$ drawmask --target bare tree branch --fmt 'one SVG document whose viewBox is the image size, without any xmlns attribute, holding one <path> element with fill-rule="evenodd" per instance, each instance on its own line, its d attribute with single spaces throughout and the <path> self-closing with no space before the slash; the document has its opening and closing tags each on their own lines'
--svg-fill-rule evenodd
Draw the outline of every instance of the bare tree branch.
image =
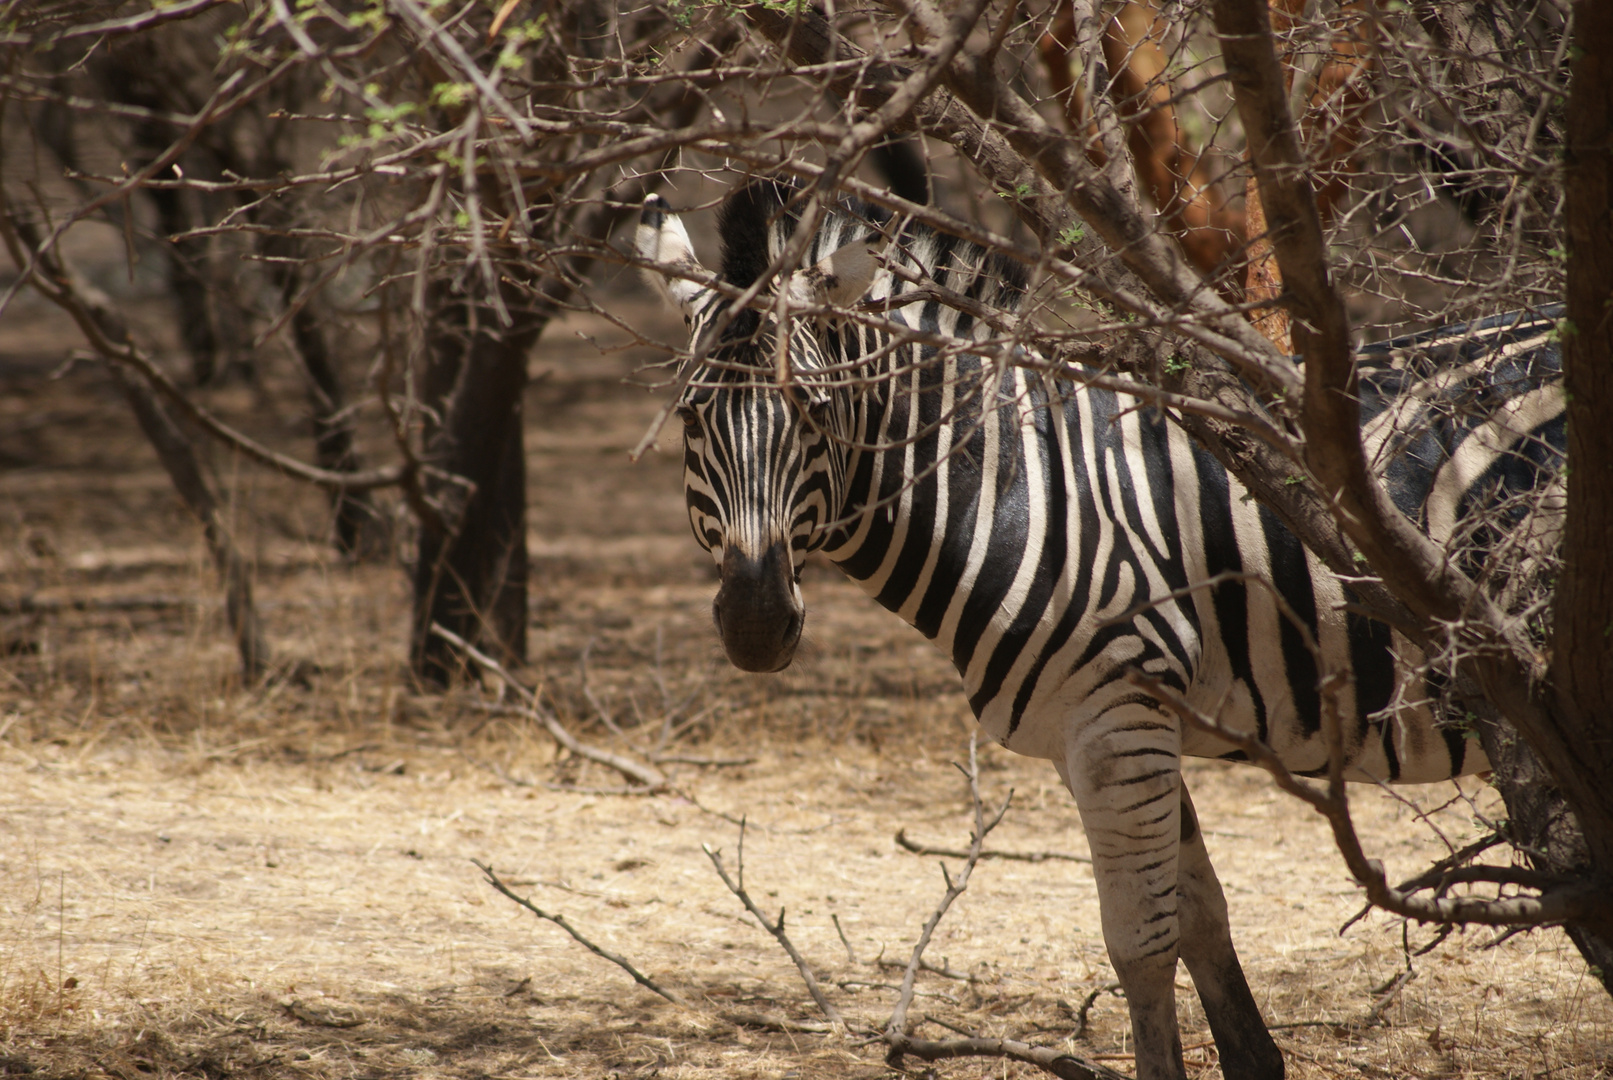
<svg viewBox="0 0 1613 1080">
<path fill-rule="evenodd" d="M 244 679 L 250 684 L 260 680 L 268 668 L 270 653 L 253 599 L 250 567 L 239 551 L 187 437 L 163 409 L 148 385 L 119 363 L 113 363 L 112 372 L 181 499 L 201 523 L 206 542 L 225 589 L 227 619 L 236 642 Z M 0 190 L 0 233 L 23 278 L 45 297 L 68 311 L 97 350 L 114 359 L 139 353 L 125 321 L 110 300 L 97 289 L 76 277 L 62 260 L 60 249 L 50 248 L 33 224 L 17 217 Z"/>
<path fill-rule="evenodd" d="M 598 945 L 586 937 L 567 920 L 564 915 L 548 912 L 526 899 L 517 895 L 495 872 L 491 867 L 472 858 L 472 863 L 482 871 L 487 881 L 495 890 L 541 919 L 551 922 L 563 929 L 575 940 L 596 955 L 616 965 L 626 972 L 635 982 L 673 1004 L 687 1006 L 685 1001 L 640 972 L 630 961 Z"/>
<path fill-rule="evenodd" d="M 1355 880 L 1365 889 L 1369 903 L 1392 913 L 1429 923 L 1507 926 L 1542 926 L 1573 922 L 1604 926 L 1613 916 L 1613 894 L 1597 882 L 1583 879 L 1567 881 L 1549 876 L 1531 879 L 1527 884 L 1549 886 L 1541 895 L 1491 899 L 1474 896 L 1418 896 L 1416 883 L 1409 889 L 1389 886 L 1382 862 L 1366 857 L 1350 816 L 1342 776 L 1324 788 L 1293 775 L 1270 747 L 1250 733 L 1231 728 L 1194 707 L 1183 694 L 1156 678 L 1134 669 L 1127 679 L 1152 696 L 1191 727 L 1231 743 L 1269 773 L 1281 789 L 1312 806 L 1329 821 L 1338 848 Z M 1463 881 L 1499 884 L 1526 884 L 1509 868 L 1472 868 L 1460 875 Z"/>
<path fill-rule="evenodd" d="M 836 1031 L 843 1029 L 845 1022 L 836 1006 L 828 1000 L 806 960 L 801 955 L 785 932 L 785 913 L 782 906 L 776 922 L 770 921 L 743 888 L 743 846 L 745 823 L 741 820 L 738 850 L 736 856 L 736 878 L 729 875 L 719 851 L 704 843 L 702 848 L 726 887 L 741 901 L 745 908 L 780 945 L 795 965 L 815 1003 Z"/>
<path fill-rule="evenodd" d="M 478 650 L 456 634 L 438 625 L 432 625 L 432 633 L 444 639 L 485 670 L 501 679 L 522 701 L 524 714 L 540 723 L 558 743 L 573 754 L 613 769 L 650 791 L 665 789 L 669 783 L 667 777 L 652 766 L 584 743 L 577 739 L 546 709 L 541 706 L 535 694 L 497 661 Z"/>
</svg>

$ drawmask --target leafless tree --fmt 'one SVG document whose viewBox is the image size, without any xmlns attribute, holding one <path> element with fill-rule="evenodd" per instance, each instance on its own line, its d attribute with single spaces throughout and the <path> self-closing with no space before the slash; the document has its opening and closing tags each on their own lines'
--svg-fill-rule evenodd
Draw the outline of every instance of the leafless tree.
<svg viewBox="0 0 1613 1080">
<path fill-rule="evenodd" d="M 1613 552 L 1613 452 L 1604 418 L 1613 404 L 1613 244 L 1608 215 L 1613 19 L 1604 3 L 1539 0 L 1479 4 L 1201 0 L 1178 3 L 765 3 L 389 0 L 184 0 L 160 5 L 52 0 L 6 6 L 5 145 L 35 147 L 31 166 L 7 153 L 5 227 L 19 276 L 0 301 L 29 285 L 92 311 L 61 258 L 61 238 L 81 221 L 109 219 L 137 245 L 147 228 L 168 240 L 176 301 L 190 311 L 227 311 L 255 343 L 288 337 L 307 370 L 321 448 L 313 466 L 258 445 L 204 412 L 148 353 L 87 324 L 91 344 L 163 407 L 268 468 L 326 487 L 338 503 L 395 486 L 416 524 L 412 661 L 421 678 L 442 682 L 464 661 L 455 639 L 504 664 L 523 659 L 527 587 L 521 399 L 527 357 L 557 314 L 576 307 L 632 324 L 611 298 L 588 287 L 594 267 L 632 262 L 616 232 L 649 192 L 669 187 L 686 206 L 706 204 L 740 175 L 792 175 L 812 206 L 848 193 L 994 249 L 1027 265 L 1033 288 L 1026 309 L 1000 326 L 1003 344 L 1056 370 L 1077 362 L 1166 409 L 1351 586 L 1361 609 L 1404 634 L 1448 674 L 1454 697 L 1485 741 L 1534 876 L 1472 867 L 1451 878 L 1470 892 L 1459 906 L 1389 887 L 1367 861 L 1350 861 L 1374 900 L 1416 919 L 1532 925 L 1562 921 L 1613 988 Z M 1355 348 L 1367 340 L 1567 300 L 1561 335 L 1571 396 L 1565 527 L 1515 533 L 1485 561 L 1429 536 L 1394 506 L 1361 439 Z M 332 437 L 353 414 L 335 377 L 335 298 L 363 297 L 368 328 L 347 380 L 371 391 L 366 417 L 392 433 L 395 460 L 367 471 Z M 156 91 L 129 81 L 129 56 L 173 68 Z M 889 161 L 918 155 L 932 183 L 889 182 Z M 224 346 L 197 327 L 194 368 Z M 255 286 L 218 296 L 216 266 Z M 134 198 L 153 200 L 154 227 L 128 211 Z M 122 157 L 86 156 L 90 132 Z"/>
</svg>

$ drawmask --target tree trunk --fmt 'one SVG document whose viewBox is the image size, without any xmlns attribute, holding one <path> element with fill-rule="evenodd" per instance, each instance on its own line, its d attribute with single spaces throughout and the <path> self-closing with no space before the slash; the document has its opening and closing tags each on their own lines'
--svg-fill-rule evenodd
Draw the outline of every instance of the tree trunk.
<svg viewBox="0 0 1613 1080">
<path fill-rule="evenodd" d="M 338 374 L 320 318 L 307 304 L 291 318 L 291 333 L 308 378 L 308 399 L 315 441 L 315 462 L 320 468 L 341 472 L 360 472 L 362 463 L 355 446 L 354 421 L 346 408 Z M 344 557 L 363 561 L 383 558 L 391 544 L 387 519 L 381 516 L 368 492 L 333 490 L 329 493 L 334 521 L 334 543 Z"/>
<path fill-rule="evenodd" d="M 1492 781 L 1507 807 L 1507 839 L 1538 870 L 1563 874 L 1584 875 L 1589 859 L 1585 835 L 1558 786 L 1541 759 L 1513 727 L 1503 721 L 1474 686 L 1463 697 L 1467 710 L 1476 720 L 1482 746 L 1493 767 Z M 1613 995 L 1613 945 L 1580 927 L 1566 927 L 1567 933 L 1609 993 Z"/>
<path fill-rule="evenodd" d="M 243 680 L 248 686 L 260 681 L 268 669 L 270 653 L 254 605 L 250 569 L 234 543 L 198 462 L 193 444 L 162 406 L 147 383 L 118 363 L 109 365 L 137 419 L 183 502 L 202 524 L 205 539 L 224 588 L 227 619 L 240 656 Z"/>
<path fill-rule="evenodd" d="M 1568 402 L 1567 516 L 1563 546 L 1564 566 L 1556 592 L 1552 669 L 1557 726 L 1582 763 L 1586 775 L 1603 779 L 1588 792 L 1590 805 L 1576 806 L 1591 867 L 1613 881 L 1613 740 L 1613 543 L 1613 427 L 1606 419 L 1613 414 L 1613 145 L 1613 5 L 1595 0 L 1575 3 L 1574 47 L 1567 115 L 1568 131 L 1565 182 L 1568 259 L 1567 321 L 1562 334 Z M 1603 940 L 1585 954 L 1613 993 L 1613 944 Z"/>
<path fill-rule="evenodd" d="M 522 396 L 526 381 L 526 356 L 547 323 L 547 316 L 531 311 L 513 289 L 505 288 L 505 301 L 515 320 L 512 326 L 500 328 L 496 311 L 488 302 L 456 293 L 444 282 L 433 289 L 423 398 L 443 418 L 429 437 L 426 455 L 431 465 L 452 477 L 433 484 L 430 493 L 436 512 L 422 521 L 414 580 L 415 607 L 411 641 L 411 669 L 424 681 L 443 686 L 462 663 L 450 645 L 430 630 L 437 623 L 505 663 L 523 663 L 526 655 L 527 557 L 525 542 L 525 483 Z"/>
<path fill-rule="evenodd" d="M 202 524 L 205 539 L 225 589 L 227 618 L 239 652 L 244 682 L 257 683 L 267 671 L 270 653 L 254 606 L 250 570 L 235 545 L 197 458 L 193 444 L 160 403 L 147 380 L 114 359 L 110 364 L 111 371 L 182 501 Z M 40 260 L 34 272 L 34 284 L 55 303 L 67 310 L 88 334 L 91 328 L 115 346 L 134 346 L 126 320 L 104 292 L 73 274 L 56 249 L 42 251 L 42 238 L 36 224 L 11 216 L 8 208 L 0 207 L 17 240 Z"/>
<path fill-rule="evenodd" d="M 331 471 L 358 472 L 362 462 L 355 447 L 355 423 L 348 412 L 326 330 L 312 300 L 299 307 L 289 319 L 290 342 L 304 370 L 318 466 Z M 284 304 L 290 306 L 307 282 L 303 268 L 314 264 L 303 241 L 289 232 L 298 223 L 292 211 L 278 198 L 268 198 L 256 204 L 250 212 L 256 221 L 272 229 L 260 242 L 267 270 Z M 390 547 L 388 523 L 378 512 L 369 493 L 332 489 L 329 494 L 334 521 L 334 545 L 343 556 L 361 561 L 383 557 Z M 272 155 L 277 172 L 290 172 L 290 164 Z"/>
</svg>

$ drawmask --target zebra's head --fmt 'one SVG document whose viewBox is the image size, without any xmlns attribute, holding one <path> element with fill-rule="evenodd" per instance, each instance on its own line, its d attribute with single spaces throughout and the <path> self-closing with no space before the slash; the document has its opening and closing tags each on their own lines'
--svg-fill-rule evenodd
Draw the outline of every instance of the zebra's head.
<svg viewBox="0 0 1613 1080">
<path fill-rule="evenodd" d="M 712 608 L 715 622 L 730 661 L 745 671 L 774 672 L 789 666 L 800 638 L 806 612 L 797 582 L 807 554 L 823 544 L 841 505 L 850 404 L 847 380 L 830 370 L 839 350 L 839 330 L 823 312 L 826 305 L 851 303 L 863 295 L 875 275 L 874 230 L 867 221 L 838 212 L 825 215 L 797 269 L 778 275 L 750 307 L 735 309 L 734 294 L 753 285 L 786 248 L 798 222 L 788 186 L 766 179 L 741 188 L 726 200 L 718 214 L 724 259 L 718 288 L 696 260 L 686 227 L 658 195 L 647 199 L 635 241 L 639 255 L 660 271 L 651 276 L 685 316 L 693 361 L 676 408 L 684 429 L 686 498 L 694 535 L 720 567 L 721 583 Z"/>
</svg>

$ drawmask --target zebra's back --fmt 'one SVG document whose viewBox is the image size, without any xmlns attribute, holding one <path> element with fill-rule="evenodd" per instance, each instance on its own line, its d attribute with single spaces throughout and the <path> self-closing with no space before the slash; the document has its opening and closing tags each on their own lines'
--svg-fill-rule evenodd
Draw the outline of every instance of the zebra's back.
<svg viewBox="0 0 1613 1080">
<path fill-rule="evenodd" d="M 1349 584 L 1323 565 L 1214 459 L 1156 411 L 1125 395 L 1050 379 L 1023 366 L 995 371 L 956 357 L 911 371 L 906 383 L 865 409 L 858 440 L 888 449 L 854 454 L 843 517 L 850 523 L 827 551 L 855 581 L 948 653 L 963 676 L 972 707 L 987 731 L 1016 752 L 1057 759 L 1071 715 L 1102 711 L 1139 692 L 1123 679 L 1136 666 L 1184 693 L 1201 709 L 1262 738 L 1297 772 L 1325 771 L 1321 676 L 1330 670 L 1352 676 L 1334 693 L 1355 778 L 1419 783 L 1484 770 L 1488 764 L 1447 693 L 1442 671 L 1402 635 L 1354 610 Z M 1473 573 L 1522 536 L 1536 549 L 1549 549 L 1562 455 L 1562 394 L 1549 313 L 1533 320 L 1501 319 L 1363 349 L 1363 428 L 1369 452 L 1400 504 Z M 1239 756 L 1224 740 L 1184 731 L 1182 752 L 1196 756 Z M 922 309 L 905 313 L 922 329 L 958 333 Z M 1538 584 L 1538 572 L 1512 576 Z"/>
</svg>

